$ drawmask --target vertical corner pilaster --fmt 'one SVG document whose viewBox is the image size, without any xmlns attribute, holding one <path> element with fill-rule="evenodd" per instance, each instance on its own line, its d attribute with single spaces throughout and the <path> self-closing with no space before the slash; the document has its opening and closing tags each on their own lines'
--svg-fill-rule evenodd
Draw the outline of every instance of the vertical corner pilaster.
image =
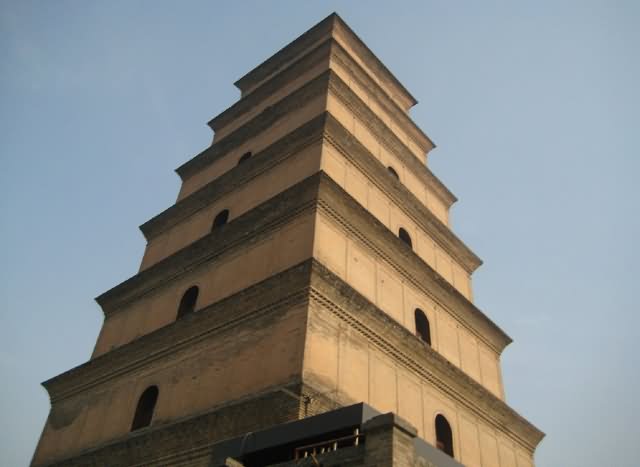
<svg viewBox="0 0 640 467">
<path fill-rule="evenodd" d="M 365 465 L 380 467 L 411 467 L 415 465 L 415 458 L 414 439 L 417 435 L 417 429 L 394 413 L 387 413 L 372 418 L 363 425 L 363 431 L 366 436 Z"/>
</svg>

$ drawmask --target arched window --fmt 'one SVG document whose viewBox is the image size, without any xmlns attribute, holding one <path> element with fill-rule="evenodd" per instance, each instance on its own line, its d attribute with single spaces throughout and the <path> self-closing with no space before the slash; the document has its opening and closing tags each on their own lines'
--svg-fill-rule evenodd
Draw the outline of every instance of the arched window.
<svg viewBox="0 0 640 467">
<path fill-rule="evenodd" d="M 192 286 L 185 292 L 181 300 L 179 305 L 176 319 L 182 318 L 188 314 L 195 311 L 195 306 L 197 301 L 199 290 L 197 286 Z"/>
<path fill-rule="evenodd" d="M 250 150 L 242 155 L 238 161 L 237 165 L 239 165 L 243 163 L 249 159 L 252 155 L 252 153 Z"/>
<path fill-rule="evenodd" d="M 213 222 L 211 230 L 212 231 L 226 224 L 229 216 L 229 211 L 230 210 L 226 209 L 218 213 Z"/>
<path fill-rule="evenodd" d="M 409 247 L 412 247 L 412 242 L 411 238 L 409 234 L 404 228 L 400 228 L 399 231 L 398 235 L 400 239 L 406 243 Z"/>
<path fill-rule="evenodd" d="M 399 176 L 397 172 L 390 166 L 387 169 L 395 178 L 399 180 Z"/>
<path fill-rule="evenodd" d="M 431 347 L 430 325 L 427 317 L 425 313 L 419 309 L 415 309 L 415 321 L 416 335 L 420 338 Z"/>
<path fill-rule="evenodd" d="M 442 414 L 437 415 L 435 420 L 436 438 L 436 447 L 447 454 L 452 457 L 454 456 L 453 449 L 453 440 L 452 431 L 449 423 Z"/>
<path fill-rule="evenodd" d="M 154 411 L 158 396 L 158 389 L 155 385 L 147 388 L 142 394 L 139 399 L 131 427 L 131 431 L 133 431 L 146 427 L 150 425 L 153 417 Z"/>
</svg>

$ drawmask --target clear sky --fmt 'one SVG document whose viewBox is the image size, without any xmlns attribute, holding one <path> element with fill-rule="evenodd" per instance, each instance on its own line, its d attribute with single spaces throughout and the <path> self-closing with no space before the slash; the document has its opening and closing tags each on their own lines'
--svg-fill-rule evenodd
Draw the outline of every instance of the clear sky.
<svg viewBox="0 0 640 467">
<path fill-rule="evenodd" d="M 475 302 L 515 340 L 503 354 L 503 371 L 508 403 L 547 434 L 536 455 L 538 467 L 631 467 L 640 463 L 638 313 L 640 212 L 638 205 L 640 94 L 640 2 L 594 1 L 479 2 L 379 1 L 312 2 L 0 1 L 0 299 L 0 425 L 0 466 L 27 465 L 50 407 L 41 382 L 89 359 L 103 316 L 93 298 L 137 272 L 145 243 L 138 226 L 175 202 L 180 180 L 173 170 L 209 145 L 212 135 L 205 123 L 239 98 L 231 83 L 331 12 L 336 10 L 420 102 L 410 114 L 438 146 L 430 155 L 430 167 L 461 200 L 452 209 L 453 229 L 485 262 L 474 275 Z"/>
</svg>

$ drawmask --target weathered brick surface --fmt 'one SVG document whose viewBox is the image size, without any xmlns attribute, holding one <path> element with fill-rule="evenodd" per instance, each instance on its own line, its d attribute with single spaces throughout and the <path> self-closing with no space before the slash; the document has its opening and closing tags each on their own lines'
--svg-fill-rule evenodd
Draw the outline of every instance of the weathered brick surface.
<svg viewBox="0 0 640 467">
<path fill-rule="evenodd" d="M 154 426 L 126 436 L 123 440 L 108 444 L 70 459 L 47 465 L 56 466 L 109 466 L 113 467 L 139 465 L 208 465 L 211 457 L 210 446 L 218 441 L 227 439 L 299 418 L 301 401 L 284 392 L 275 390 L 259 397 L 217 409 L 208 413 L 164 426 Z M 293 385 L 286 389 L 300 393 L 300 385 Z"/>
</svg>

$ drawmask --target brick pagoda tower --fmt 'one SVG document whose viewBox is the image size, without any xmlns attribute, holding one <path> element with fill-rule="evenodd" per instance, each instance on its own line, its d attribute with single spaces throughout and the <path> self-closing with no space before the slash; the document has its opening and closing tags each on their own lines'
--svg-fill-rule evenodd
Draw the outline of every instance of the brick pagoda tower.
<svg viewBox="0 0 640 467">
<path fill-rule="evenodd" d="M 43 383 L 51 398 L 51 410 L 31 465 L 124 466 L 137 465 L 327 465 L 532 467 L 534 450 L 544 435 L 505 403 L 499 355 L 512 340 L 474 304 L 470 276 L 482 262 L 449 228 L 448 210 L 457 199 L 424 164 L 434 144 L 407 115 L 416 100 L 337 15 L 332 14 L 237 81 L 241 99 L 209 122 L 215 134 L 212 145 L 177 169 L 182 184 L 176 203 L 141 226 L 147 242 L 139 273 L 96 298 L 105 317 L 91 360 Z"/>
</svg>

